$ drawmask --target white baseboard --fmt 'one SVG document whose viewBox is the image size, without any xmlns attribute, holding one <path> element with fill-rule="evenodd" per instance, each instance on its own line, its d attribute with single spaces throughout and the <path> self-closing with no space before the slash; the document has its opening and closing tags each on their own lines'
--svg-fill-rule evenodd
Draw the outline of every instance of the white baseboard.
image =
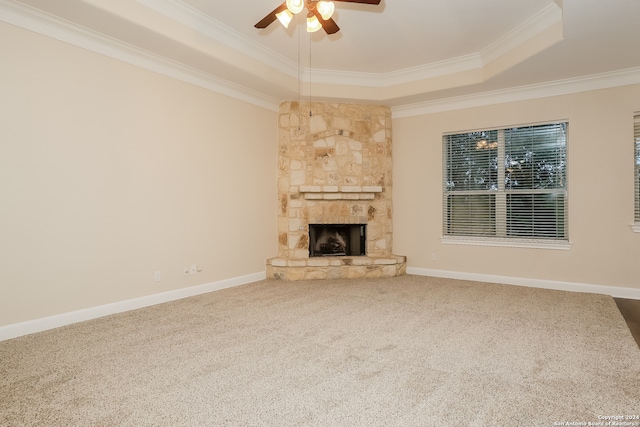
<svg viewBox="0 0 640 427">
<path fill-rule="evenodd" d="M 176 300 L 259 281 L 266 278 L 265 272 L 251 274 L 187 288 L 174 290 L 142 297 L 42 318 L 15 324 L 0 326 L 0 341 L 6 340 L 59 327 L 84 321 Z M 408 274 L 495 283 L 548 289 L 609 295 L 617 298 L 640 299 L 640 289 L 544 280 L 480 274 L 420 268 L 407 267 Z"/>
<path fill-rule="evenodd" d="M 114 303 L 79 310 L 24 322 L 0 327 L 0 341 L 6 340 L 67 325 L 132 310 L 220 290 L 266 279 L 266 272 L 261 272 L 186 288 L 169 291 Z"/>
<path fill-rule="evenodd" d="M 489 275 L 441 270 L 407 267 L 407 274 L 465 280 L 504 284 L 558 290 L 609 295 L 618 298 L 635 299 L 640 300 L 640 289 L 576 283 L 514 277 Z"/>
</svg>

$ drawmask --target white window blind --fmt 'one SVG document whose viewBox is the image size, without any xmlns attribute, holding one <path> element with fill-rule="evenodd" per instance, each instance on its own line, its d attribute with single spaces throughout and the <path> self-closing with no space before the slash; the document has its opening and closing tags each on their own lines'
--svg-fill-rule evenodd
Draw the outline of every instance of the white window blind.
<svg viewBox="0 0 640 427">
<path fill-rule="evenodd" d="M 531 126 L 444 135 L 444 206 L 443 219 L 445 236 L 489 237 L 493 238 L 567 240 L 567 205 L 566 160 L 567 122 Z"/>
<path fill-rule="evenodd" d="M 635 223 L 640 225 L 640 113 L 636 113 L 634 120 L 634 134 L 635 156 L 635 174 L 634 172 L 635 180 Z"/>
</svg>

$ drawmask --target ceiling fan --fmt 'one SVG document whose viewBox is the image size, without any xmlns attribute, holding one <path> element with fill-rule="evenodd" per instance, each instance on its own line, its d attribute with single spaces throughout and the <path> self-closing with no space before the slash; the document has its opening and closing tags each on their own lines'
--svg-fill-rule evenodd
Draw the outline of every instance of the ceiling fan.
<svg viewBox="0 0 640 427">
<path fill-rule="evenodd" d="M 335 7 L 332 1 L 378 5 L 381 0 L 335 0 L 331 1 L 315 0 L 287 0 L 279 6 L 257 23 L 254 27 L 262 29 L 267 27 L 277 19 L 287 28 L 293 17 L 293 15 L 301 12 L 306 8 L 308 12 L 307 15 L 307 32 L 313 32 L 317 31 L 322 27 L 327 34 L 332 34 L 337 33 L 340 29 L 332 17 Z"/>
</svg>

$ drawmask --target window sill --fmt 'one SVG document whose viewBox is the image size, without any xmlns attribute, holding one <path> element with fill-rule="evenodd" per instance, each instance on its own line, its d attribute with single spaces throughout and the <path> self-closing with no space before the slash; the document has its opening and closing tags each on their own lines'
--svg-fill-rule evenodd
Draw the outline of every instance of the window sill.
<svg viewBox="0 0 640 427">
<path fill-rule="evenodd" d="M 636 223 L 631 225 L 632 230 L 636 233 L 640 233 L 640 223 Z"/>
<path fill-rule="evenodd" d="M 461 237 L 445 236 L 440 239 L 443 244 L 449 244 L 475 246 L 507 247 L 518 248 L 542 249 L 561 250 L 571 250 L 572 244 L 567 241 L 545 241 L 530 239 L 493 238 L 485 238 Z M 638 227 L 638 232 L 640 232 L 640 227 Z"/>
</svg>

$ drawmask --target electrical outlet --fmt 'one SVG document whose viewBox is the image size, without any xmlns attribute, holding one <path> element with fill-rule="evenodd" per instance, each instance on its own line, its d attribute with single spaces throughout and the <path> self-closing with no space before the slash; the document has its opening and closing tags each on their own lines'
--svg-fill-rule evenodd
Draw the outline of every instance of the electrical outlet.
<svg viewBox="0 0 640 427">
<path fill-rule="evenodd" d="M 431 253 L 430 256 L 431 261 L 436 261 L 437 259 L 437 257 L 435 253 Z"/>
<path fill-rule="evenodd" d="M 196 274 L 198 271 L 198 266 L 195 264 L 194 264 L 190 266 L 189 270 L 189 274 Z"/>
<path fill-rule="evenodd" d="M 160 271 L 156 271 L 154 274 L 154 281 L 156 282 L 160 282 L 162 277 L 161 278 L 161 273 Z"/>
</svg>

